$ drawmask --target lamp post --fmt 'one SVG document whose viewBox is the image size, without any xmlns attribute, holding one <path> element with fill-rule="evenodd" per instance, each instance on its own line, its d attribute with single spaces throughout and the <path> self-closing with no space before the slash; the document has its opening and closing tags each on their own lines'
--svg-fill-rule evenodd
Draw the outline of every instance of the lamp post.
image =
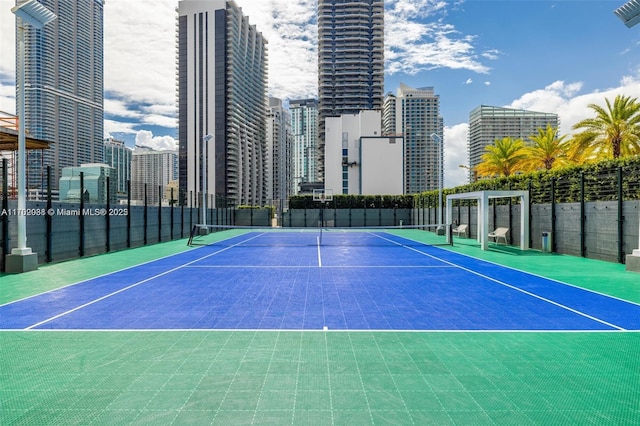
<svg viewBox="0 0 640 426">
<path fill-rule="evenodd" d="M 214 137 L 210 134 L 206 134 L 203 138 L 203 158 L 202 167 L 203 173 L 202 196 L 202 227 L 206 229 L 207 223 L 206 215 L 207 205 L 207 187 L 208 156 L 208 142 Z"/>
<path fill-rule="evenodd" d="M 463 168 L 468 170 L 469 171 L 468 180 L 469 178 L 469 183 L 472 183 L 477 181 L 477 171 L 474 169 L 468 166 L 464 165 L 460 164 L 462 165 L 459 165 L 459 168 Z"/>
<path fill-rule="evenodd" d="M 442 139 L 437 133 L 432 133 L 430 136 L 433 141 L 438 145 L 438 190 L 439 194 L 438 203 L 438 213 L 437 215 L 438 225 L 443 225 L 442 218 L 442 187 L 443 183 L 442 176 L 442 162 L 443 148 Z"/>
<path fill-rule="evenodd" d="M 640 0 L 631 0 L 626 3 L 618 8 L 614 12 L 622 21 L 628 28 L 630 28 L 640 23 Z"/>
<path fill-rule="evenodd" d="M 36 29 L 41 29 L 48 23 L 55 19 L 56 15 L 35 0 L 30 0 L 10 9 L 18 19 L 17 25 L 19 38 L 18 59 L 18 68 L 16 78 L 19 89 L 18 110 L 19 123 L 18 132 L 18 204 L 17 227 L 17 247 L 12 249 L 11 254 L 7 258 L 7 272 L 22 272 L 37 269 L 37 256 L 26 244 L 26 148 L 25 131 L 25 47 L 25 24 L 30 24 Z"/>
</svg>

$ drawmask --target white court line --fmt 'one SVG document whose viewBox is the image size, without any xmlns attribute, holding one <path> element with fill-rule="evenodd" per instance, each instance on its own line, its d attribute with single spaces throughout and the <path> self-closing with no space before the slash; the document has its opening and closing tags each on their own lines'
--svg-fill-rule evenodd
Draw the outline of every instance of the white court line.
<svg viewBox="0 0 640 426">
<path fill-rule="evenodd" d="M 455 266 L 449 265 L 327 265 L 320 265 L 324 268 L 360 268 L 364 269 L 368 268 L 377 269 L 405 268 L 414 269 L 436 269 L 455 268 Z M 218 268 L 222 269 L 227 268 L 270 268 L 279 269 L 296 268 L 294 269 L 303 268 L 315 268 L 315 265 L 238 265 L 189 265 L 184 268 Z"/>
<path fill-rule="evenodd" d="M 234 328 L 218 328 L 214 329 L 210 328 L 186 329 L 182 328 L 154 329 L 150 328 L 134 329 L 77 329 L 47 329 L 29 330 L 33 332 L 55 333 L 78 332 L 133 332 L 137 333 L 142 332 L 156 333 L 161 332 L 229 332 L 233 333 L 242 332 L 251 332 L 306 333 L 328 332 L 337 333 L 476 333 L 480 334 L 485 333 L 575 333 L 581 334 L 606 333 L 640 334 L 640 330 L 608 330 L 576 329 L 570 330 L 554 329 L 452 329 L 345 329 L 329 328 L 325 330 L 321 328 L 307 329 L 270 329 Z M 3 332 L 15 332 L 20 333 L 26 331 L 19 329 L 0 329 Z"/>
<path fill-rule="evenodd" d="M 616 325 L 590 315 L 549 299 L 499 280 L 480 273 L 467 268 L 429 254 L 379 235 L 376 236 L 387 241 L 394 243 L 403 247 L 439 261 L 451 265 L 480 277 L 528 295 L 574 313 L 592 320 L 619 330 L 627 330 Z"/>
<path fill-rule="evenodd" d="M 31 330 L 34 328 L 54 320 L 62 317 L 108 298 L 152 280 L 158 278 L 176 271 L 194 263 L 223 252 L 252 239 L 259 237 L 258 235 L 241 242 L 222 249 L 199 258 L 156 275 L 145 279 L 111 293 L 59 314 L 25 328 L 24 330 Z"/>
</svg>

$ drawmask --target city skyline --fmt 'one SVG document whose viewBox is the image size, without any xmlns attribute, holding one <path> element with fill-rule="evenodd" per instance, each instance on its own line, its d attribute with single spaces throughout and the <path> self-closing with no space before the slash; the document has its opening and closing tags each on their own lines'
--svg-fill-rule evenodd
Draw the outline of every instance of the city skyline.
<svg viewBox="0 0 640 426">
<path fill-rule="evenodd" d="M 416 88 L 431 86 L 440 94 L 445 128 L 445 187 L 465 182 L 466 171 L 457 167 L 467 161 L 466 149 L 469 111 L 482 104 L 556 113 L 560 116 L 562 134 L 567 133 L 573 123 L 592 114 L 586 105 L 593 103 L 603 104 L 605 97 L 613 98 L 618 93 L 640 98 L 640 33 L 638 28 L 628 29 L 612 12 L 625 1 L 465 1 L 387 0 L 385 4 L 386 48 L 385 92 L 395 92 L 401 82 Z M 105 5 L 105 133 L 126 141 L 130 147 L 136 142 L 160 148 L 170 148 L 177 138 L 175 110 L 175 1 L 140 1 L 109 0 Z M 286 100 L 317 97 L 317 55 L 316 0 L 304 0 L 293 4 L 287 1 L 255 2 L 237 0 L 238 5 L 269 41 L 269 94 Z M 13 0 L 0 0 L 0 111 L 15 112 L 14 53 Z"/>
</svg>

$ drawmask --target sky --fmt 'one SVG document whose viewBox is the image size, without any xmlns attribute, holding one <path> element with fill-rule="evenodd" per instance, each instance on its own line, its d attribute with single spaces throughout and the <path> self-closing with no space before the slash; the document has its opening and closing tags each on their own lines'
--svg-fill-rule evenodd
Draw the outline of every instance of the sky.
<svg viewBox="0 0 640 426">
<path fill-rule="evenodd" d="M 640 26 L 629 29 L 612 12 L 627 0 L 385 0 L 385 91 L 395 93 L 401 83 L 417 88 L 433 87 L 439 96 L 444 124 L 445 188 L 466 183 L 467 171 L 459 166 L 468 164 L 467 149 L 468 120 L 470 111 L 482 104 L 560 114 L 561 134 L 570 134 L 574 123 L 594 115 L 588 104 L 604 105 L 605 98 L 613 99 L 618 94 L 640 98 Z M 132 146 L 137 143 L 162 149 L 174 148 L 176 142 L 175 65 L 175 25 L 177 0 L 106 0 L 104 7 L 105 136 L 112 136 Z M 235 0 L 268 41 L 269 95 L 285 100 L 317 97 L 317 0 Z M 15 50 L 14 17 L 10 10 L 15 0 L 0 0 L 0 111 L 15 113 Z"/>
</svg>

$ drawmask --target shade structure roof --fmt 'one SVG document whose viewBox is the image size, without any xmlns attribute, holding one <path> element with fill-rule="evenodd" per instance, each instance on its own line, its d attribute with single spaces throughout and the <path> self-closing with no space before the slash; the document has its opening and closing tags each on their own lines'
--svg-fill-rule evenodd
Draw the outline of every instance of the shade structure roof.
<svg viewBox="0 0 640 426">
<path fill-rule="evenodd" d="M 0 151 L 18 151 L 18 131 L 5 127 L 0 127 Z M 25 140 L 27 150 L 48 149 L 52 142 L 26 135 Z"/>
</svg>

